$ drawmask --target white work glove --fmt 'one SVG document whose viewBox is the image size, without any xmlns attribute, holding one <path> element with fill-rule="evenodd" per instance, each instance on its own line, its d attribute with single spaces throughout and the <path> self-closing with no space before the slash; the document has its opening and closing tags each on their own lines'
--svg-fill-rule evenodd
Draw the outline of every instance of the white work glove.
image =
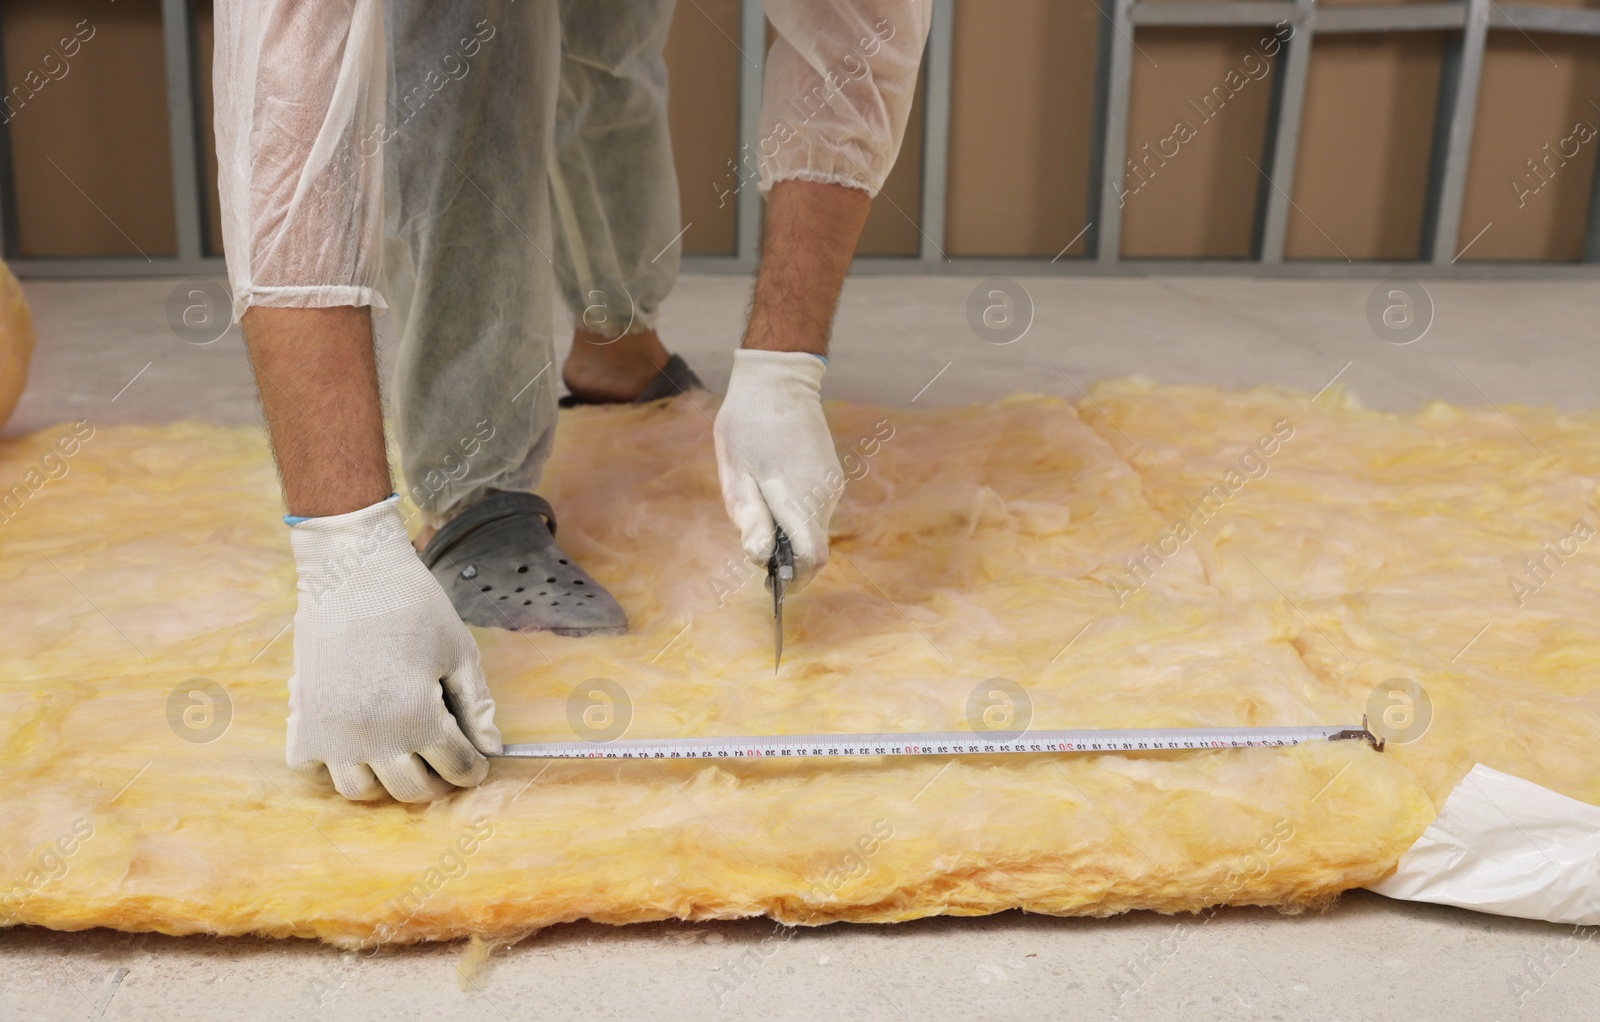
<svg viewBox="0 0 1600 1022">
<path fill-rule="evenodd" d="M 740 533 L 744 551 L 763 573 L 775 546 L 775 527 L 781 526 L 791 542 L 796 567 L 791 589 L 796 591 L 827 563 L 829 521 L 846 482 L 820 402 L 820 386 L 826 363 L 810 353 L 736 350 L 731 378 L 715 424 L 714 437 L 721 487 L 727 512 Z"/>
<path fill-rule="evenodd" d="M 325 766 L 339 794 L 358 801 L 380 798 L 385 790 L 402 802 L 425 802 L 484 780 L 489 766 L 484 753 L 499 753 L 503 744 L 493 721 L 494 705 L 481 670 L 478 647 L 440 585 L 424 566 L 409 541 L 397 507 L 397 496 L 348 514 L 302 520 L 290 529 L 298 577 L 298 607 L 294 622 L 294 673 L 289 682 L 287 764 L 303 771 Z"/>
</svg>

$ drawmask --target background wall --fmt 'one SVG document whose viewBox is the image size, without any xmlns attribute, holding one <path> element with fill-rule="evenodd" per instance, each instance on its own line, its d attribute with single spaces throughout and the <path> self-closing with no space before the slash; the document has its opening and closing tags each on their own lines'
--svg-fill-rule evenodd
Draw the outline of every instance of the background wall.
<svg viewBox="0 0 1600 1022">
<path fill-rule="evenodd" d="M 0 17 L 15 195 L 15 256 L 169 256 L 175 248 L 159 0 L 5 0 Z M 1093 176 L 1097 49 L 1103 21 L 1102 0 L 955 0 L 944 252 L 952 256 L 1082 257 Z M 1124 257 L 1249 257 L 1257 224 L 1263 152 L 1280 59 L 1258 59 L 1271 28 L 1150 28 L 1134 32 L 1121 240 Z M 1284 245 L 1288 259 L 1408 260 L 1419 252 L 1445 35 L 1434 32 L 1316 36 L 1311 52 L 1297 164 L 1287 188 L 1294 204 Z M 1462 259 L 1574 261 L 1581 258 L 1599 142 L 1582 143 L 1574 157 L 1548 155 L 1581 124 L 1600 126 L 1600 39 L 1492 29 L 1485 58 L 1460 231 L 1462 242 L 1480 233 Z M 671 116 L 689 254 L 732 254 L 736 247 L 735 202 L 719 200 L 716 188 L 737 154 L 739 0 L 697 0 L 678 6 L 668 44 Z M 863 255 L 915 255 L 919 242 L 924 81 L 900 160 L 875 205 L 860 250 Z M 211 4 L 196 3 L 197 76 L 210 253 L 218 253 L 210 104 Z M 1252 71 L 1223 104 L 1217 86 L 1243 67 Z M 1180 122 L 1193 134 L 1172 154 L 1171 134 Z M 76 33 L 80 45 L 69 58 L 61 46 Z"/>
<path fill-rule="evenodd" d="M 1287 258 L 1343 258 L 1413 259 L 1419 250 L 1435 108 L 1438 98 L 1443 39 L 1438 33 L 1405 33 L 1392 35 L 1322 36 L 1315 41 L 1310 65 L 1298 164 L 1290 192 L 1304 214 L 1290 219 L 1284 246 Z"/>
<path fill-rule="evenodd" d="M 8 103 L 0 112 L 8 121 L 17 205 L 18 254 L 34 256 L 81 255 L 170 255 L 176 248 L 159 0 L 121 0 L 117 3 L 7 0 L 0 7 L 0 26 Z M 77 39 L 77 52 L 63 57 L 62 39 Z"/>
<path fill-rule="evenodd" d="M 1582 249 L 1599 137 L 1579 146 L 1572 159 L 1548 158 L 1545 146 L 1555 148 L 1582 121 L 1593 131 L 1600 122 L 1600 39 L 1512 32 L 1491 34 L 1486 55 L 1462 221 L 1464 237 L 1491 223 L 1465 259 L 1579 259 Z M 1535 194 L 1524 194 L 1511 186 L 1514 181 Z"/>
<path fill-rule="evenodd" d="M 1092 0 L 970 0 L 956 3 L 953 54 L 946 252 L 967 255 L 1055 255 L 1084 229 L 1089 196 L 1094 120 L 1096 43 L 1102 17 Z M 1062 258 L 1084 255 L 1085 239 L 1079 236 Z"/>
</svg>

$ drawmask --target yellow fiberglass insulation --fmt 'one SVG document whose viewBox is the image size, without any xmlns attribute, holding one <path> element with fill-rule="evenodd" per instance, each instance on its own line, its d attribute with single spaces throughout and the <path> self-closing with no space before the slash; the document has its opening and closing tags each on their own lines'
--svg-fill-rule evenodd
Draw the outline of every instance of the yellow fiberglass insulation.
<svg viewBox="0 0 1600 1022">
<path fill-rule="evenodd" d="M 1270 749 L 1104 755 L 692 763 L 495 761 L 484 785 L 428 806 L 350 803 L 282 763 L 294 580 L 272 466 L 260 432 L 191 425 L 93 430 L 54 478 L 0 525 L 0 734 L 0 921 L 51 926 L 318 937 L 347 946 L 523 931 L 561 921 L 771 916 L 787 922 L 886 921 L 1020 909 L 1064 915 L 1193 910 L 1219 903 L 1311 908 L 1387 874 L 1475 761 L 1600 803 L 1600 539 L 1597 415 L 1431 406 L 1412 416 L 1372 413 L 1336 389 L 1316 400 L 1278 388 L 1237 393 L 1128 380 L 1101 385 L 1081 407 L 1037 395 L 959 409 L 828 408 L 851 481 L 833 523 L 833 559 L 817 583 L 789 600 L 783 671 L 773 676 L 769 597 L 742 562 L 717 489 L 708 412 L 687 402 L 566 412 L 544 490 L 558 509 L 562 544 L 617 595 L 632 619 L 629 635 L 602 639 L 478 632 L 506 740 L 569 740 L 568 695 L 588 678 L 614 679 L 632 704 L 628 737 L 962 729 L 973 688 L 1010 678 L 1030 694 L 1034 727 L 1349 724 L 1400 678 L 1421 686 L 1433 718 L 1422 737 L 1379 753 L 1356 741 Z M 0 484 L 23 476 L 74 426 L 0 443 Z"/>
</svg>

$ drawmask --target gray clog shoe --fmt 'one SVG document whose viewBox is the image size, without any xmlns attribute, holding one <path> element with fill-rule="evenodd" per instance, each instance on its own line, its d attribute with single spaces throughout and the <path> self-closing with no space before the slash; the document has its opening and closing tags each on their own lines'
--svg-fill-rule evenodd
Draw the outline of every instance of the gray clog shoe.
<svg viewBox="0 0 1600 1022">
<path fill-rule="evenodd" d="M 443 586 L 465 624 L 483 627 L 499 627 L 514 631 L 549 631 L 559 635 L 623 634 L 627 627 L 626 614 L 614 598 L 555 543 L 556 520 L 550 503 L 533 493 L 495 491 L 451 519 L 428 541 L 421 559 Z"/>
</svg>

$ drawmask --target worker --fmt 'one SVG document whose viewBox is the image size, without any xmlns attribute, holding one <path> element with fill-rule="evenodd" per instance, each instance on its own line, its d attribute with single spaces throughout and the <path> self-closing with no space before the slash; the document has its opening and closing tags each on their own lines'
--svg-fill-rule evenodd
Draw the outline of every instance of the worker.
<svg viewBox="0 0 1600 1022">
<path fill-rule="evenodd" d="M 426 801 L 481 781 L 502 743 L 475 642 L 464 623 L 582 635 L 626 629 L 618 603 L 556 544 L 556 511 L 536 493 L 556 428 L 552 311 L 556 290 L 574 313 L 574 346 L 560 371 L 574 401 L 647 401 L 700 386 L 691 369 L 662 346 L 654 319 L 675 278 L 681 231 L 666 114 L 664 48 L 672 0 L 222 0 L 217 4 L 216 127 L 223 231 L 230 281 L 283 488 L 298 583 L 287 739 L 289 765 L 325 774 L 345 798 Z M 768 0 L 765 11 L 777 37 L 766 59 L 759 141 L 715 187 L 723 202 L 747 184 L 766 193 L 765 230 L 748 321 L 714 431 L 723 498 L 748 558 L 764 568 L 779 526 L 790 536 L 799 587 L 827 562 L 828 524 L 843 478 L 819 400 L 832 318 L 867 211 L 899 152 L 930 20 L 930 0 Z M 395 317 L 398 448 L 409 493 L 424 519 L 414 548 L 388 470 L 372 315 Z"/>
</svg>

